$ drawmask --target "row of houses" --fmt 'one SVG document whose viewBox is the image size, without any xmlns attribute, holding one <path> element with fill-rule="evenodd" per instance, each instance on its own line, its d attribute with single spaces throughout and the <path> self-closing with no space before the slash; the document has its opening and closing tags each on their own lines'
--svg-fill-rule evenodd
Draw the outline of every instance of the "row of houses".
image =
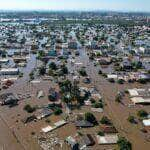
<svg viewBox="0 0 150 150">
<path fill-rule="evenodd" d="M 139 89 L 135 88 L 133 89 L 128 89 L 128 90 L 130 97 L 131 101 L 135 104 L 150 104 L 150 89 Z"/>
</svg>

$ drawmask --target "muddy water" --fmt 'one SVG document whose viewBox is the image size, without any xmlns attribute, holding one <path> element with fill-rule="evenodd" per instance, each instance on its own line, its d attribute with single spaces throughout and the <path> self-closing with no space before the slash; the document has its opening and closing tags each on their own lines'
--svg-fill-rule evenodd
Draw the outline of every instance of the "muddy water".
<svg viewBox="0 0 150 150">
<path fill-rule="evenodd" d="M 19 142 L 15 135 L 14 136 L 13 130 L 10 129 L 1 117 L 0 118 L 0 149 L 3 150 L 24 150 L 24 148 Z"/>
<path fill-rule="evenodd" d="M 11 128 L 11 125 L 6 122 L 7 118 L 6 119 L 7 114 L 4 118 L 3 112 L 0 112 L 0 150 L 2 149 L 7 150 L 22 150 L 26 149 L 24 147 L 19 140 L 17 134 L 16 136 L 16 132 Z M 25 68 L 21 70 L 24 74 L 23 78 L 18 79 L 15 84 L 8 89 L 3 92 L 13 92 L 17 93 L 17 89 L 19 89 L 26 85 L 27 81 L 28 83 L 29 77 L 29 73 L 35 68 L 36 64 L 36 57 L 35 55 L 31 55 L 31 56 L 28 61 L 26 68 Z M 3 111 L 2 107 L 0 110 L 1 111 Z M 7 113 L 6 111 L 5 113 Z"/>
<path fill-rule="evenodd" d="M 137 110 L 142 109 L 146 109 L 149 113 L 150 107 L 150 106 L 136 106 L 136 107 L 131 109 L 126 106 L 120 105 L 115 103 L 115 97 L 118 91 L 120 90 L 124 90 L 128 88 L 136 88 L 141 87 L 141 85 L 133 84 L 127 84 L 127 83 L 123 85 L 115 84 L 110 83 L 102 77 L 98 75 L 98 68 L 94 67 L 93 63 L 91 63 L 85 53 L 85 49 L 80 52 L 82 53 L 80 57 L 79 56 L 78 61 L 82 62 L 86 68 L 87 71 L 89 76 L 92 80 L 93 81 L 93 85 L 99 90 L 107 105 L 105 108 L 105 110 L 106 114 L 110 117 L 113 123 L 116 127 L 121 135 L 124 136 L 130 140 L 133 146 L 133 150 L 139 150 L 143 149 L 145 150 L 149 150 L 150 146 L 150 142 L 148 142 L 145 140 L 145 136 L 142 135 L 140 131 L 141 126 L 140 125 L 133 127 L 135 126 L 128 123 L 127 119 L 129 115 L 130 114 L 135 114 L 136 116 Z M 143 87 L 144 88 L 150 88 L 150 84 L 148 84 Z"/>
<path fill-rule="evenodd" d="M 131 84 L 131 85 L 127 84 L 121 85 L 108 83 L 104 78 L 98 75 L 98 71 L 99 67 L 94 67 L 93 63 L 89 61 L 87 54 L 86 56 L 86 51 L 83 49 L 78 51 L 80 51 L 80 56 L 76 58 L 76 62 L 82 62 L 83 64 L 86 68 L 88 74 L 92 80 L 93 82 L 92 84 L 97 88 L 102 95 L 107 105 L 104 110 L 118 130 L 120 134 L 126 137 L 132 142 L 133 146 L 133 150 L 149 150 L 150 144 L 144 140 L 144 136 L 142 135 L 137 127 L 132 126 L 128 123 L 126 118 L 128 117 L 129 113 L 134 113 L 138 110 L 136 109 L 129 109 L 129 108 L 122 105 L 117 104 L 114 100 L 118 90 L 123 90 L 127 88 L 133 88 L 137 86 L 138 88 L 138 85 Z M 21 150 L 24 148 L 21 144 L 17 143 L 17 140 L 14 134 L 12 129 L 10 128 L 12 124 L 15 120 L 14 121 L 10 121 L 10 117 L 9 116 L 7 120 L 7 115 L 11 115 L 12 112 L 14 117 L 14 113 L 17 117 L 17 113 L 20 113 L 23 117 L 25 113 L 23 110 L 23 103 L 27 102 L 23 102 L 19 104 L 18 108 L 14 108 L 11 110 L 0 109 L 0 110 L 5 112 L 1 112 L 9 124 L 9 126 L 6 125 L 8 124 L 4 120 L 0 118 L 0 127 L 1 125 L 0 131 L 1 135 L 0 136 L 0 146 L 5 148 L 7 150 Z M 33 87 L 30 89 L 28 89 L 27 82 L 29 78 L 29 76 L 28 76 L 31 71 L 36 65 L 36 59 L 34 55 L 32 55 L 28 62 L 27 67 L 21 71 L 25 72 L 24 73 L 24 77 L 18 80 L 16 84 L 9 89 L 9 91 L 18 92 L 16 91 L 22 90 L 20 91 L 26 93 L 27 89 L 35 95 L 36 91 L 36 90 L 45 89 L 45 94 L 47 90 L 49 86 L 49 84 L 47 83 L 43 83 L 41 87 L 36 87 L 38 86 Z M 27 128 L 21 127 L 23 128 L 17 131 L 21 136 L 21 137 L 28 136 L 25 130 L 27 129 Z M 69 70 L 75 70 L 75 71 L 81 67 L 70 66 L 72 64 L 68 64 Z M 60 129 L 60 136 L 65 136 L 70 132 L 64 132 L 64 134 L 62 129 Z M 24 144 L 28 148 L 30 144 L 30 149 L 32 150 L 33 146 L 26 141 Z M 31 130 L 36 129 L 36 125 L 35 123 L 32 127 L 32 129 L 28 128 L 27 133 Z M 34 101 L 32 98 L 32 104 L 37 104 L 36 97 Z M 143 108 L 149 109 L 150 111 L 150 106 L 147 106 Z M 37 101 L 41 104 L 45 101 Z M 23 91 L 23 86 L 25 86 L 25 90 Z M 70 129 L 74 129 L 74 125 L 73 127 Z M 9 147 L 9 145 L 11 145 L 11 149 Z M 38 126 L 37 131 L 39 128 Z M 92 133 L 95 134 L 96 132 Z"/>
</svg>

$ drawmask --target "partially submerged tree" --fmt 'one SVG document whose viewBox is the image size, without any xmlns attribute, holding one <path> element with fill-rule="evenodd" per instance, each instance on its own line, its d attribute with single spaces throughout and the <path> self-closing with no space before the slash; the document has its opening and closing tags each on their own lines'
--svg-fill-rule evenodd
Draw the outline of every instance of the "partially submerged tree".
<svg viewBox="0 0 150 150">
<path fill-rule="evenodd" d="M 92 122 L 95 126 L 97 123 L 97 121 L 95 117 L 92 113 L 88 112 L 89 113 L 85 113 L 85 120 L 90 122 L 91 124 Z"/>
<path fill-rule="evenodd" d="M 119 148 L 119 150 L 132 150 L 132 144 L 124 137 L 120 137 L 117 143 Z"/>
<path fill-rule="evenodd" d="M 112 124 L 110 119 L 106 116 L 103 116 L 101 120 L 100 121 L 101 124 L 110 125 Z"/>
<path fill-rule="evenodd" d="M 137 114 L 138 116 L 142 118 L 147 117 L 148 113 L 144 110 L 142 109 L 138 111 Z"/>
<path fill-rule="evenodd" d="M 31 106 L 31 105 L 28 104 L 24 106 L 24 110 L 28 112 L 29 113 L 33 113 L 36 109 L 36 108 Z"/>
</svg>

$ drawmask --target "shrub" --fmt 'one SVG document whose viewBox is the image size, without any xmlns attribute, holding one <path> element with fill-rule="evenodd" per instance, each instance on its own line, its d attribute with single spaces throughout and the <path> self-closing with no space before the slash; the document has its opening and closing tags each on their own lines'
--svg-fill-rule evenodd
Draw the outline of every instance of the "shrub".
<svg viewBox="0 0 150 150">
<path fill-rule="evenodd" d="M 33 131 L 32 130 L 31 135 L 35 135 L 35 132 Z"/>
</svg>

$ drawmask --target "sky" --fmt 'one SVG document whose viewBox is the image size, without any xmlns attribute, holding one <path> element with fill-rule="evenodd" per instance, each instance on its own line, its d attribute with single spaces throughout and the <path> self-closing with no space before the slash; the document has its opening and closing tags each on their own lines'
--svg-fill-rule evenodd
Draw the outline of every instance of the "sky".
<svg viewBox="0 0 150 150">
<path fill-rule="evenodd" d="M 146 12 L 150 12 L 150 0 L 0 0 L 0 10 L 83 10 L 87 11 L 98 10 L 103 10 L 122 11 L 135 11 Z"/>
</svg>

